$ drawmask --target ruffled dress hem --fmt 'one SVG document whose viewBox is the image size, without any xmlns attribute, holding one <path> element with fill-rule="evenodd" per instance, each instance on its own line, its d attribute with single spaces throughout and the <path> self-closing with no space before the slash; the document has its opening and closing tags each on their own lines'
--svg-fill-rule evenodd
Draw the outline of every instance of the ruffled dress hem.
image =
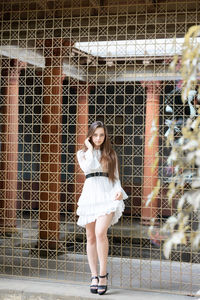
<svg viewBox="0 0 200 300">
<path fill-rule="evenodd" d="M 81 226 L 82 227 L 86 227 L 84 226 L 90 223 L 95 222 L 98 218 L 99 217 L 106 215 L 107 215 L 114 212 L 113 218 L 112 218 L 110 226 L 111 226 L 117 223 L 121 217 L 123 212 L 125 208 L 124 202 L 121 200 L 115 200 L 121 202 L 121 206 L 116 208 L 117 207 L 110 208 L 104 211 L 105 212 L 96 213 L 95 215 L 87 216 L 79 216 L 77 223 L 77 225 Z"/>
</svg>

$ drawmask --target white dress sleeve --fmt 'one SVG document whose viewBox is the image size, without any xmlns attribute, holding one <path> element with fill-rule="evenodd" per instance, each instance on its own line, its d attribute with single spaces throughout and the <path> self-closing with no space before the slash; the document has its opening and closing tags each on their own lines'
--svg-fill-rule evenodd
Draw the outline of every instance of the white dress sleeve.
<svg viewBox="0 0 200 300">
<path fill-rule="evenodd" d="M 93 151 L 88 149 L 85 153 L 83 150 L 79 150 L 77 153 L 77 157 L 80 167 L 84 173 L 88 173 L 96 170 L 100 168 L 101 166 L 101 165 L 97 158 L 94 154 Z"/>
<path fill-rule="evenodd" d="M 117 164 L 115 172 L 115 176 L 116 178 L 113 185 L 113 189 L 115 193 L 115 194 L 119 192 L 121 192 L 123 197 L 123 199 L 127 199 L 128 197 L 126 193 L 122 187 L 121 184 L 119 176 L 118 167 L 118 162 L 117 160 Z"/>
</svg>

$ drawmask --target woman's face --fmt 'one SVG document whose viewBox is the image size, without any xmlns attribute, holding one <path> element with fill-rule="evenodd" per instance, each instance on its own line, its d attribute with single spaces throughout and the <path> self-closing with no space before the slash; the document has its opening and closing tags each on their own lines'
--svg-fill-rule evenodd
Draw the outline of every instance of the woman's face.
<svg viewBox="0 0 200 300">
<path fill-rule="evenodd" d="M 99 148 L 103 143 L 105 138 L 105 133 L 104 128 L 99 127 L 99 128 L 96 129 L 92 136 L 92 141 L 94 145 L 95 148 Z"/>
</svg>

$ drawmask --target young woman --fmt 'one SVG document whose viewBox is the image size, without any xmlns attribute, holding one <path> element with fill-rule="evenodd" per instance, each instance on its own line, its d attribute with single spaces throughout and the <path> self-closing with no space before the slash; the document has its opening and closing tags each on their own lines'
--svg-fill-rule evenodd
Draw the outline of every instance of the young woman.
<svg viewBox="0 0 200 300">
<path fill-rule="evenodd" d="M 87 137 L 85 141 L 83 149 L 77 152 L 77 156 L 80 167 L 86 175 L 86 179 L 83 188 L 82 193 L 79 199 L 78 204 L 77 215 L 79 216 L 77 224 L 86 228 L 87 244 L 87 252 L 88 260 L 92 276 L 91 279 L 92 282 L 90 288 L 91 293 L 97 293 L 102 296 L 107 290 L 107 281 L 108 277 L 107 268 L 108 246 L 107 230 L 109 226 L 117 222 L 121 216 L 124 209 L 124 204 L 123 199 L 129 198 L 122 188 L 119 178 L 117 156 L 115 152 L 112 148 L 108 136 L 107 130 L 101 121 L 97 121 L 90 126 Z M 100 267 L 99 276 L 97 269 L 98 259 Z"/>
</svg>

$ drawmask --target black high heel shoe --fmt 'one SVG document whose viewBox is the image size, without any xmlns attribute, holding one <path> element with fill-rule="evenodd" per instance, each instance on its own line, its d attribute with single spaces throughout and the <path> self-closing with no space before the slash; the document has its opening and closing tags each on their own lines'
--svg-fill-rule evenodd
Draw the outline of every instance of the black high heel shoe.
<svg viewBox="0 0 200 300">
<path fill-rule="evenodd" d="M 102 295 L 106 293 L 107 289 L 107 285 L 98 285 L 98 290 L 97 291 L 99 295 Z M 108 281 L 108 273 L 105 275 L 101 275 L 103 276 L 99 275 L 99 278 L 106 278 Z"/>
<path fill-rule="evenodd" d="M 98 284 L 94 284 L 96 285 L 90 285 L 90 292 L 94 294 L 97 294 L 98 290 Z M 98 282 L 99 280 L 98 276 L 94 276 L 92 277 L 91 278 L 91 282 L 93 279 L 97 279 Z"/>
</svg>

